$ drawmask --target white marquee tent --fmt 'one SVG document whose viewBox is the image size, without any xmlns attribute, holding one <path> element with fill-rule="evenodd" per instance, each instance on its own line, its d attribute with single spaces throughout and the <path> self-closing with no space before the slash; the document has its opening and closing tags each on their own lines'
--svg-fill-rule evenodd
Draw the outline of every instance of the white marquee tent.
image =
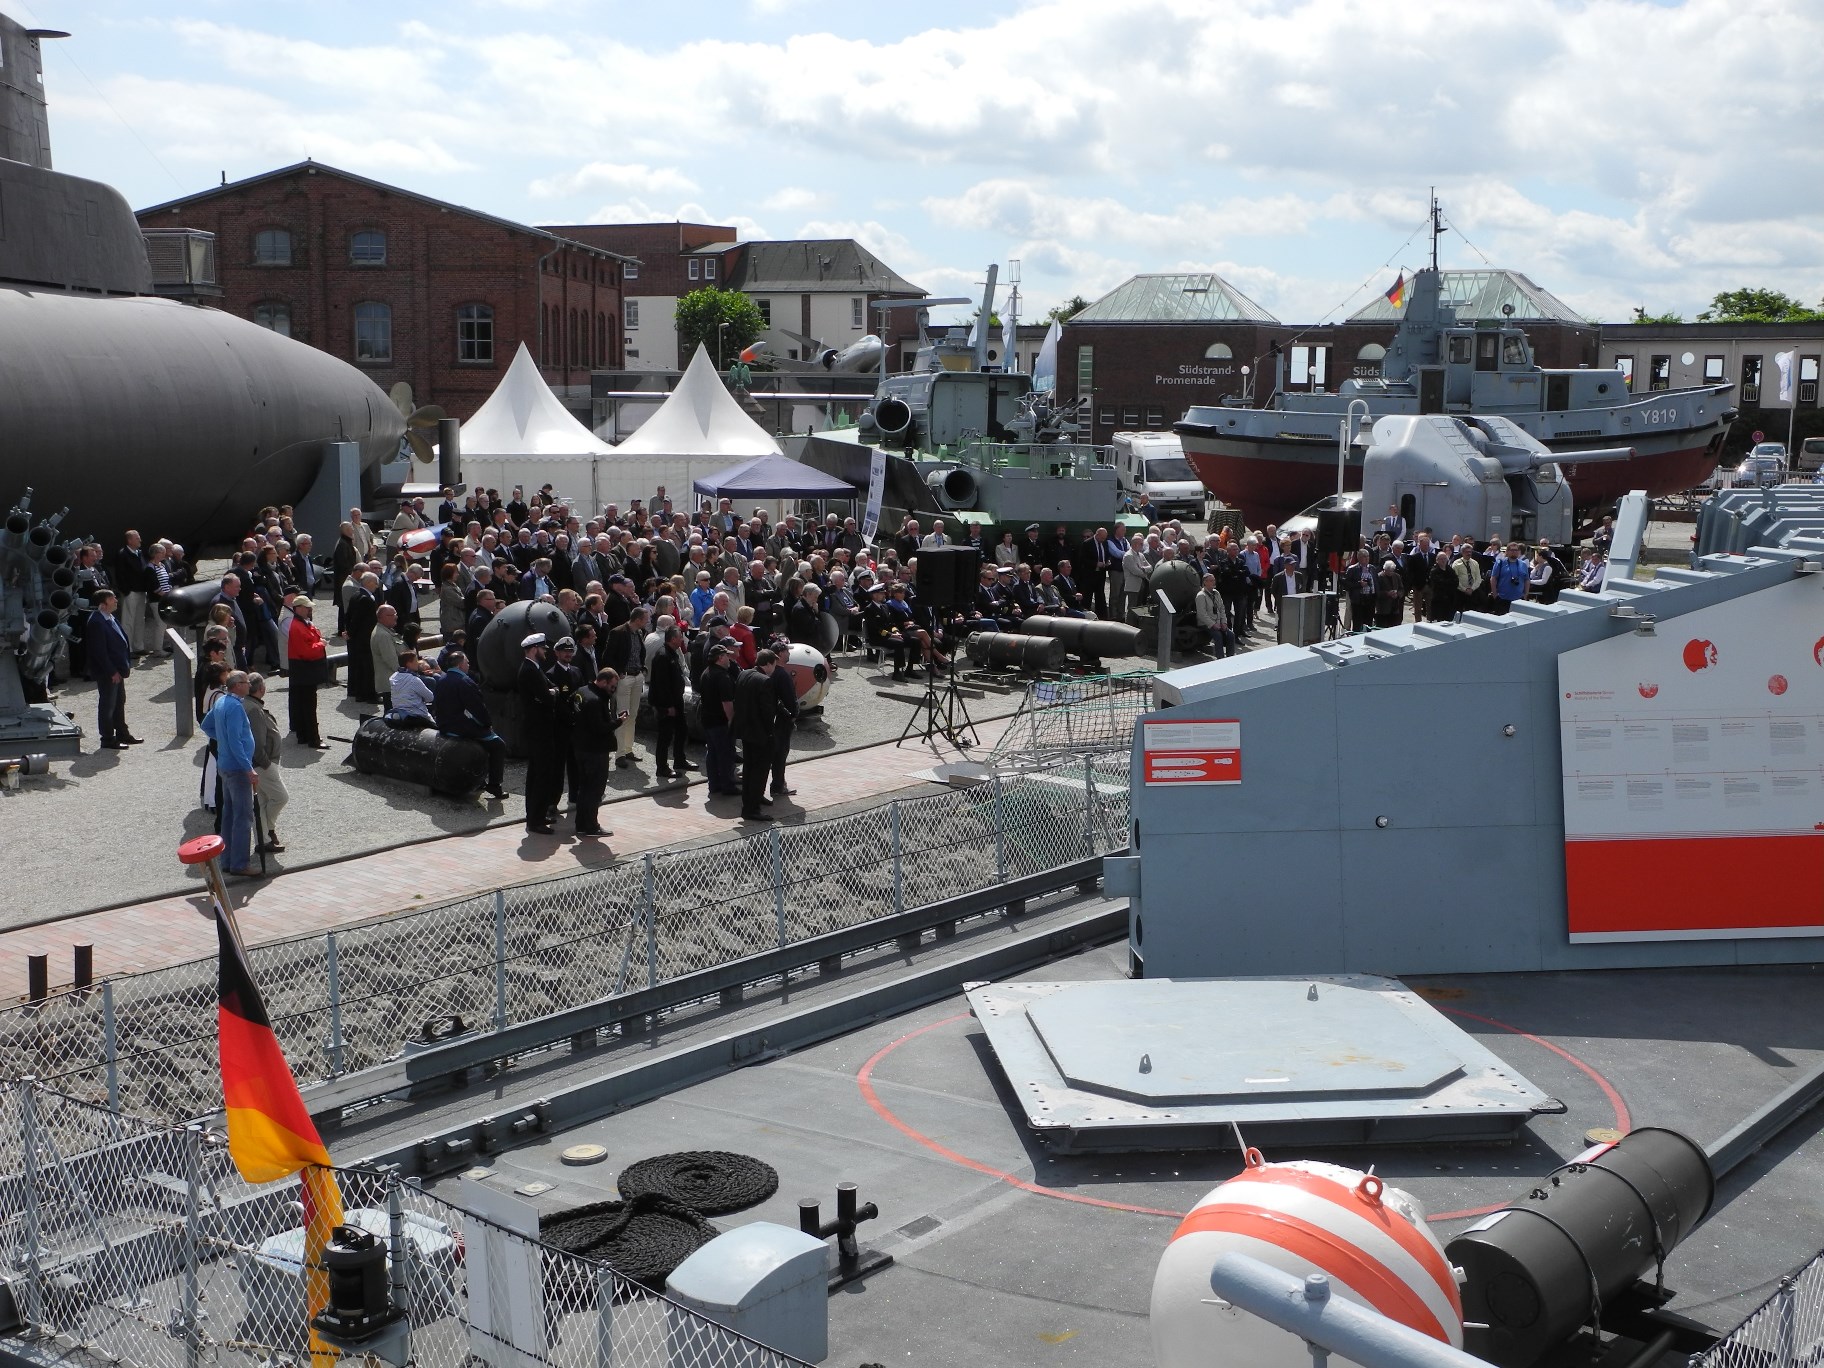
<svg viewBox="0 0 1824 1368">
<path fill-rule="evenodd" d="M 499 489 L 504 495 L 516 484 L 532 491 L 547 482 L 569 499 L 591 501 L 598 508 L 596 463 L 612 455 L 613 449 L 570 414 L 544 380 L 523 342 L 496 390 L 460 430 L 461 471 L 465 484 Z"/>
<path fill-rule="evenodd" d="M 623 503 L 633 496 L 650 497 L 657 485 L 664 485 L 678 510 L 688 510 L 692 483 L 750 458 L 783 455 L 779 442 L 756 423 L 727 389 L 704 347 L 700 344 L 674 391 L 604 460 L 601 476 L 608 497 Z"/>
</svg>

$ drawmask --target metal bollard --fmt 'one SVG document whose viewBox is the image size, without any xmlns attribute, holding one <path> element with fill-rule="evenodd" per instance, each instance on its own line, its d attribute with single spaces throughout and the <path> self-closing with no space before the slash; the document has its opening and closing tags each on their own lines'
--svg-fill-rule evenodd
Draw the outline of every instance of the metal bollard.
<svg viewBox="0 0 1824 1368">
<path fill-rule="evenodd" d="M 43 1002 L 48 996 L 48 954 L 34 954 L 28 956 L 28 999 L 34 1003 Z"/>
<path fill-rule="evenodd" d="M 813 1198 L 799 1199 L 800 1230 L 818 1240 L 835 1237 L 837 1241 L 837 1267 L 830 1272 L 828 1287 L 832 1291 L 892 1264 L 894 1256 L 860 1246 L 856 1239 L 856 1228 L 863 1222 L 876 1219 L 879 1214 L 875 1203 L 859 1204 L 857 1184 L 839 1183 L 836 1194 L 837 1210 L 835 1219 L 826 1223 L 820 1219 L 820 1202 Z"/>
<path fill-rule="evenodd" d="M 73 986 L 80 991 L 93 986 L 93 944 L 73 944 Z"/>
</svg>

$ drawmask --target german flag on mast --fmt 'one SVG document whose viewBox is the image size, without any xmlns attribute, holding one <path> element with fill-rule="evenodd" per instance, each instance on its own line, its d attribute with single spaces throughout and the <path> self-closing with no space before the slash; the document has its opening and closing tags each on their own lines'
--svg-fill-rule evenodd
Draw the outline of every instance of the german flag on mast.
<svg viewBox="0 0 1824 1368">
<path fill-rule="evenodd" d="M 304 1208 L 305 1324 L 328 1304 L 328 1282 L 322 1254 L 331 1231 L 345 1221 L 341 1197 L 329 1156 L 304 1105 L 251 974 L 238 934 L 219 899 L 214 906 L 219 942 L 218 997 L 219 1052 L 230 1155 L 242 1177 L 251 1183 L 271 1182 L 299 1173 Z M 330 1368 L 335 1355 L 311 1327 L 308 1335 L 313 1368 Z"/>
<path fill-rule="evenodd" d="M 1397 310 L 1403 306 L 1406 279 L 1402 271 L 1392 286 L 1386 291 L 1384 296 L 1393 308 Z"/>
<path fill-rule="evenodd" d="M 253 1184 L 283 1179 L 310 1165 L 328 1167 L 332 1162 L 303 1103 L 229 918 L 218 902 L 216 913 L 219 948 L 218 1009 L 219 1053 L 230 1154 L 243 1178 Z"/>
</svg>

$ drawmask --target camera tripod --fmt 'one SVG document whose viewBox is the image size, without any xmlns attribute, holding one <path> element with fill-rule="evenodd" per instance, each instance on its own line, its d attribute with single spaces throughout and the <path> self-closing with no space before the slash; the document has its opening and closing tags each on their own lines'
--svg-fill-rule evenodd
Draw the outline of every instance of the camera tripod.
<svg viewBox="0 0 1824 1368">
<path fill-rule="evenodd" d="M 972 744 L 980 746 L 979 736 L 959 690 L 953 660 L 943 666 L 944 682 L 941 690 L 938 681 L 938 666 L 930 662 L 925 663 L 925 687 L 923 696 L 901 733 L 896 745 L 901 745 L 917 732 L 922 716 L 923 722 L 922 738 L 928 743 L 939 734 L 959 749 L 967 749 Z M 965 734 L 974 740 L 965 740 Z"/>
</svg>

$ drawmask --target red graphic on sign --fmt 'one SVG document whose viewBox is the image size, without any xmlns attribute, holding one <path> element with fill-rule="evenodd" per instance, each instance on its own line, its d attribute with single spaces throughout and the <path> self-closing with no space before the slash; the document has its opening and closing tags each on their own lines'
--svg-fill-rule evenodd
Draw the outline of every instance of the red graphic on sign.
<svg viewBox="0 0 1824 1368">
<path fill-rule="evenodd" d="M 1824 667 L 1824 637 L 1821 637 L 1814 645 L 1814 661 Z"/>
<path fill-rule="evenodd" d="M 1717 649 L 1713 643 L 1702 639 L 1692 639 L 1686 645 L 1683 651 L 1682 659 L 1687 669 L 1693 672 L 1698 672 L 1717 663 L 1718 657 Z"/>
<path fill-rule="evenodd" d="M 1650 699 L 1656 697 L 1660 687 L 1656 684 L 1641 683 L 1637 686 L 1640 696 L 1645 699 Z"/>
<path fill-rule="evenodd" d="M 1784 675 L 1774 674 L 1768 681 L 1769 692 L 1777 696 L 1785 693 L 1788 688 L 1788 681 Z"/>
<path fill-rule="evenodd" d="M 1239 783 L 1241 779 L 1241 758 L 1239 750 L 1194 752 L 1189 751 L 1171 752 L 1148 751 L 1145 755 L 1144 779 L 1147 784 L 1178 783 Z"/>
</svg>

